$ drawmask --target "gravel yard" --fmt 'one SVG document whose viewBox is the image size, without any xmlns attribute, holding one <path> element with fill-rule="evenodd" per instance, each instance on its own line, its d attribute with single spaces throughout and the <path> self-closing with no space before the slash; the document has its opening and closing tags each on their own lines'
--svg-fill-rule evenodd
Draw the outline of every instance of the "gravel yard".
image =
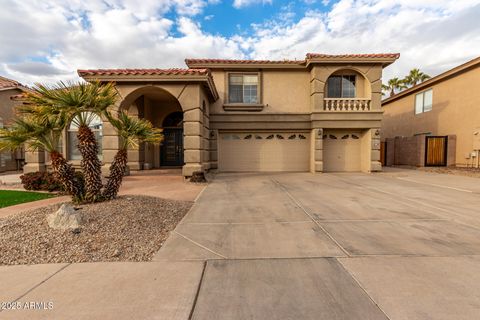
<svg viewBox="0 0 480 320">
<path fill-rule="evenodd" d="M 0 264 L 27 264 L 106 261 L 149 261 L 160 248 L 169 234 L 192 206 L 193 202 L 168 200 L 154 197 L 140 196 L 122 196 L 115 200 L 102 203 L 78 206 L 82 212 L 83 222 L 79 232 L 54 230 L 48 227 L 46 216 L 59 208 L 60 204 L 29 211 L 6 218 L 0 219 Z"/>
<path fill-rule="evenodd" d="M 480 178 L 480 169 L 478 168 L 448 167 L 423 167 L 419 170 L 430 172 L 458 175 L 472 177 Z"/>
</svg>

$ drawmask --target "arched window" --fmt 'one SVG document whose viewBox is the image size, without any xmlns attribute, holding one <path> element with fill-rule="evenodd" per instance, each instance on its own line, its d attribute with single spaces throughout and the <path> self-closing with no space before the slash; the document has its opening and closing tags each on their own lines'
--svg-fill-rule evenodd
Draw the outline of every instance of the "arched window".
<svg viewBox="0 0 480 320">
<path fill-rule="evenodd" d="M 328 78 L 327 83 L 327 98 L 354 98 L 356 95 L 356 75 L 333 75 Z"/>
<path fill-rule="evenodd" d="M 78 126 L 75 121 L 72 121 L 68 129 L 68 160 L 81 160 L 81 155 L 77 145 L 78 145 L 77 133 L 78 131 Z M 84 113 L 84 115 L 88 117 L 89 121 L 89 126 L 94 133 L 99 147 L 98 150 L 98 155 L 99 159 L 102 159 L 102 133 L 103 123 L 100 117 L 93 113 Z"/>
</svg>

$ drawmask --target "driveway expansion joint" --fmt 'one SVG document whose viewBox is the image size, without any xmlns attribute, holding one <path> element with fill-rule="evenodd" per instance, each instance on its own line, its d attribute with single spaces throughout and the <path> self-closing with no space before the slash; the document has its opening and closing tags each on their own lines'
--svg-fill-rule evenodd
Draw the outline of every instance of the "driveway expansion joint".
<svg viewBox="0 0 480 320">
<path fill-rule="evenodd" d="M 346 256 L 350 256 L 350 253 L 344 248 L 340 244 L 319 222 L 314 219 L 314 218 L 298 200 L 294 198 L 284 185 L 283 185 L 278 181 L 274 179 L 271 179 L 281 190 L 285 192 L 290 199 L 313 221 L 330 239 L 331 240 L 342 250 Z"/>
</svg>

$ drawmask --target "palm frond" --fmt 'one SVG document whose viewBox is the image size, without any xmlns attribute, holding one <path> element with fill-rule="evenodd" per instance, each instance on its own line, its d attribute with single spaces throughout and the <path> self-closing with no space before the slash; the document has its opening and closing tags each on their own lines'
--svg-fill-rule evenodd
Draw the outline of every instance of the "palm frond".
<svg viewBox="0 0 480 320">
<path fill-rule="evenodd" d="M 153 125 L 147 120 L 129 116 L 127 112 L 123 111 L 118 113 L 117 118 L 108 113 L 106 115 L 110 123 L 114 127 L 121 139 L 121 149 L 126 149 L 129 147 L 138 147 L 139 143 L 143 142 L 160 143 L 163 139 L 162 129 L 153 127 Z"/>
</svg>

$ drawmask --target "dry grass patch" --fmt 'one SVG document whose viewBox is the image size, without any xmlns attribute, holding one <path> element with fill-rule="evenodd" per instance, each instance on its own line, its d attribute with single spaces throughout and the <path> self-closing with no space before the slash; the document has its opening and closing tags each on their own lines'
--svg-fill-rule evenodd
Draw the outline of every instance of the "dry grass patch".
<svg viewBox="0 0 480 320">
<path fill-rule="evenodd" d="M 59 204 L 30 211 L 6 218 L 0 219 L 0 264 L 27 264 L 104 261 L 149 261 L 160 248 L 170 233 L 189 210 L 194 202 L 168 200 L 154 197 L 140 196 L 122 196 L 115 200 L 94 204 L 78 206 L 82 212 L 83 220 L 82 227 L 77 231 L 60 231 L 49 228 L 45 217 L 59 208 Z"/>
</svg>

